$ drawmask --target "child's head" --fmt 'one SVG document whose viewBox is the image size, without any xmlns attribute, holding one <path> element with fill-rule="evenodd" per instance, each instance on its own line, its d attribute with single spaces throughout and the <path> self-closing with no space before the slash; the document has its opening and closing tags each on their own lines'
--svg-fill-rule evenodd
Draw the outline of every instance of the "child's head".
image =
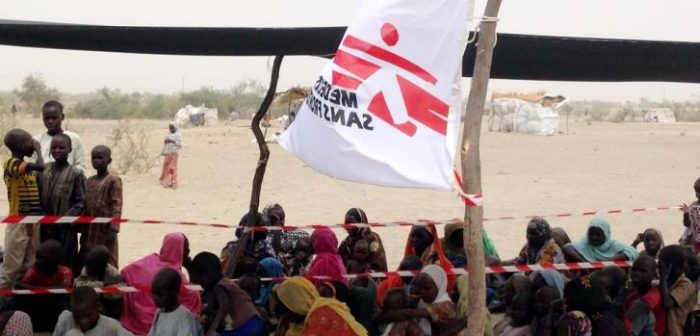
<svg viewBox="0 0 700 336">
<path fill-rule="evenodd" d="M 35 266 L 43 273 L 47 275 L 52 275 L 57 273 L 60 264 L 64 258 L 64 251 L 60 243 L 55 240 L 47 240 L 40 244 L 37 250 Z"/>
<path fill-rule="evenodd" d="M 223 277 L 221 269 L 221 263 L 219 259 L 215 254 L 208 252 L 202 252 L 197 254 L 190 264 L 188 269 L 191 281 L 196 284 L 203 286 L 205 288 L 209 288 L 214 285 Z"/>
<path fill-rule="evenodd" d="M 419 271 L 422 267 L 422 263 L 421 259 L 417 256 L 413 255 L 410 255 L 403 258 L 399 266 L 399 271 Z M 413 281 L 413 277 L 410 276 L 406 277 L 402 277 L 404 284 L 408 285 Z"/>
<path fill-rule="evenodd" d="M 169 129 L 170 133 L 175 133 L 177 130 L 177 128 L 175 124 L 174 123 L 170 123 L 169 125 Z"/>
<path fill-rule="evenodd" d="M 47 130 L 48 134 L 53 135 L 57 134 L 61 132 L 61 124 L 64 119 L 63 106 L 60 102 L 54 100 L 50 100 L 45 103 L 42 108 L 42 119 L 45 126 Z"/>
<path fill-rule="evenodd" d="M 353 255 L 355 260 L 364 261 L 369 257 L 369 245 L 368 241 L 364 239 L 359 239 L 355 244 L 353 248 Z"/>
<path fill-rule="evenodd" d="M 67 162 L 68 156 L 72 149 L 72 141 L 70 137 L 64 133 L 61 133 L 54 135 L 50 144 L 50 152 L 52 157 L 58 162 Z"/>
<path fill-rule="evenodd" d="M 103 280 L 105 276 L 107 265 L 109 261 L 111 254 L 107 247 L 101 245 L 97 245 L 91 249 L 87 254 L 84 259 L 85 267 L 87 274 L 92 278 Z"/>
<path fill-rule="evenodd" d="M 554 239 L 557 245 L 561 248 L 563 248 L 566 244 L 571 243 L 571 240 L 566 232 L 563 228 L 559 227 L 554 227 L 556 228 L 552 228 L 551 233 L 552 238 Z"/>
<path fill-rule="evenodd" d="M 685 274 L 691 281 L 695 283 L 700 277 L 700 263 L 698 259 L 698 255 L 691 250 L 686 248 L 686 269 Z"/>
<path fill-rule="evenodd" d="M 382 308 L 385 311 L 399 310 L 406 309 L 409 305 L 409 299 L 407 294 L 403 288 L 393 288 L 386 293 L 383 301 Z"/>
<path fill-rule="evenodd" d="M 310 237 L 300 237 L 295 243 L 293 250 L 294 259 L 301 261 L 308 261 L 310 257 L 314 254 L 313 248 Z"/>
<path fill-rule="evenodd" d="M 656 256 L 659 251 L 663 246 L 663 239 L 661 234 L 659 230 L 653 229 L 648 229 L 643 232 L 642 237 L 645 250 L 647 255 Z"/>
<path fill-rule="evenodd" d="M 75 324 L 84 332 L 95 327 L 100 317 L 100 305 L 98 295 L 92 287 L 82 286 L 74 289 L 70 297 L 70 305 Z"/>
<path fill-rule="evenodd" d="M 644 291 L 648 290 L 651 286 L 653 280 L 657 269 L 655 260 L 651 257 L 647 255 L 640 255 L 634 262 L 631 269 L 631 280 L 634 286 L 637 291 L 643 290 Z"/>
<path fill-rule="evenodd" d="M 700 200 L 700 178 L 698 178 L 695 182 L 693 187 L 696 195 L 696 199 L 697 198 L 699 202 Z"/>
<path fill-rule="evenodd" d="M 91 152 L 91 162 L 94 169 L 98 171 L 102 171 L 106 170 L 109 165 L 112 161 L 111 153 L 111 149 L 109 147 L 102 145 L 98 145 L 93 148 Z"/>
<path fill-rule="evenodd" d="M 510 306 L 510 315 L 512 319 L 512 326 L 516 327 L 520 327 L 528 325 L 532 319 L 533 315 L 533 310 L 534 302 L 532 294 L 528 292 L 523 292 L 518 294 L 514 297 L 512 302 Z"/>
<path fill-rule="evenodd" d="M 5 146 L 15 155 L 18 156 L 31 156 L 33 152 L 33 139 L 31 135 L 26 131 L 22 129 L 12 129 L 5 134 L 4 141 Z"/>
<path fill-rule="evenodd" d="M 267 205 L 263 211 L 263 214 L 267 215 L 271 226 L 284 226 L 286 217 L 285 212 L 283 208 L 280 204 L 276 203 L 272 203 Z"/>
<path fill-rule="evenodd" d="M 151 285 L 152 298 L 156 306 L 167 311 L 171 311 L 175 309 L 179 306 L 178 297 L 177 299 L 180 290 L 181 282 L 181 278 L 179 273 L 173 269 L 168 267 L 165 267 L 159 271 L 153 279 Z"/>
<path fill-rule="evenodd" d="M 606 295 L 610 299 L 616 298 L 613 291 L 615 285 L 615 281 L 611 274 L 607 272 L 602 269 L 599 269 L 590 274 L 590 280 L 598 286 Z"/>
<path fill-rule="evenodd" d="M 518 294 L 526 292 L 530 293 L 532 286 L 532 282 L 530 278 L 524 275 L 516 274 L 510 277 L 504 286 L 503 293 L 503 298 L 506 305 L 510 306 L 514 297 Z"/>
<path fill-rule="evenodd" d="M 534 311 L 536 316 L 541 317 L 545 316 L 548 312 L 552 304 L 553 303 L 561 298 L 561 294 L 557 288 L 549 286 L 545 286 L 537 290 L 535 294 L 535 302 Z"/>
<path fill-rule="evenodd" d="M 438 296 L 442 294 L 446 295 L 447 289 L 447 277 L 445 271 L 439 266 L 431 264 L 423 268 L 421 272 L 413 281 L 411 284 L 411 296 L 421 299 L 425 303 L 429 304 L 435 301 Z"/>
<path fill-rule="evenodd" d="M 658 263 L 663 265 L 665 268 L 670 270 L 669 281 L 669 285 L 676 281 L 685 271 L 686 267 L 686 253 L 683 247 L 679 245 L 670 245 L 661 249 L 658 256 Z"/>
<path fill-rule="evenodd" d="M 249 272 L 244 274 L 239 278 L 238 282 L 238 286 L 243 290 L 250 296 L 252 300 L 258 299 L 261 282 L 259 277 L 254 273 Z"/>
</svg>

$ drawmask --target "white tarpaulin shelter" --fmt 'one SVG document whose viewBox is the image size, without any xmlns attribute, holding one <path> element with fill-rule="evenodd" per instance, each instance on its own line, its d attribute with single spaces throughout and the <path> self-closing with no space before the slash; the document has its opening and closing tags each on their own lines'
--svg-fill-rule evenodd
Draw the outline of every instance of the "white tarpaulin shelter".
<svg viewBox="0 0 700 336">
<path fill-rule="evenodd" d="M 667 108 L 652 108 L 647 110 L 643 110 L 644 114 L 643 115 L 643 120 L 646 122 L 671 123 L 675 123 L 676 119 L 675 115 L 671 109 Z"/>
<path fill-rule="evenodd" d="M 214 109 L 206 108 L 204 104 L 203 105 L 196 107 L 188 105 L 181 109 L 175 114 L 174 123 L 179 127 L 185 128 L 209 125 L 212 125 L 218 122 L 218 109 Z"/>
<path fill-rule="evenodd" d="M 523 98 L 511 97 L 496 98 L 492 100 L 492 110 L 489 119 L 489 131 L 508 132 L 516 132 L 541 135 L 553 135 L 559 131 L 559 124 L 560 118 L 558 110 L 567 103 L 567 98 L 562 96 L 558 96 L 543 94 L 539 101 L 534 101 Z"/>
</svg>

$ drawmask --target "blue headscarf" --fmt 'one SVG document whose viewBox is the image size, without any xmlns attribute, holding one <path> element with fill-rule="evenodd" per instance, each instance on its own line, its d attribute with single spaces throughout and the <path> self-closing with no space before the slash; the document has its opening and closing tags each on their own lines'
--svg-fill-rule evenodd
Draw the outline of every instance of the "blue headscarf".
<svg viewBox="0 0 700 336">
<path fill-rule="evenodd" d="M 264 269 L 265 273 L 265 277 L 285 277 L 283 266 L 276 258 L 268 257 L 259 262 L 260 266 Z M 272 281 L 265 284 L 261 284 L 260 289 L 259 295 L 256 301 L 256 304 L 261 305 L 267 307 L 268 302 L 273 288 L 281 281 Z"/>
<path fill-rule="evenodd" d="M 601 218 L 593 218 L 590 223 L 588 229 L 595 227 L 599 228 L 604 232 L 605 240 L 603 244 L 599 246 L 593 246 L 590 242 L 587 234 L 577 242 L 571 243 L 572 246 L 588 261 L 611 261 L 614 257 L 620 253 L 624 253 L 630 261 L 634 261 L 638 257 L 638 252 L 630 245 L 611 239 L 611 235 L 610 224 L 605 220 Z"/>
</svg>

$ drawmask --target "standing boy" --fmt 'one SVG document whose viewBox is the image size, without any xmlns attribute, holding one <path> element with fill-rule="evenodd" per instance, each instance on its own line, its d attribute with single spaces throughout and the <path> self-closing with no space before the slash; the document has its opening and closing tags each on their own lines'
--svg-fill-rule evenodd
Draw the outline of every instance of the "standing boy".
<svg viewBox="0 0 700 336">
<path fill-rule="evenodd" d="M 86 197 L 86 181 L 82 172 L 69 164 L 68 157 L 72 150 L 71 138 L 65 134 L 56 134 L 51 142 L 51 154 L 56 161 L 47 165 L 43 175 L 45 186 L 41 196 L 43 210 L 46 215 L 67 216 L 80 216 L 84 214 Z M 57 224 L 41 225 L 41 241 L 52 239 L 57 241 L 63 246 L 65 253 L 65 262 L 71 266 L 73 273 L 79 274 L 82 266 L 78 256 L 78 228 L 74 224 L 61 223 Z"/>
<path fill-rule="evenodd" d="M 660 290 L 663 304 L 667 313 L 667 320 L 666 318 L 667 327 L 666 336 L 682 336 L 687 316 L 693 310 L 697 300 L 697 292 L 694 284 L 688 279 L 684 273 L 686 262 L 686 254 L 683 247 L 679 245 L 671 245 L 663 248 L 659 253 L 658 267 L 660 278 Z"/>
<path fill-rule="evenodd" d="M 43 150 L 42 155 L 47 163 L 55 161 L 50 152 L 50 144 L 54 137 L 59 134 L 64 134 L 70 137 L 73 146 L 73 150 L 69 155 L 67 160 L 71 166 L 75 167 L 83 173 L 85 170 L 84 155 L 83 151 L 82 140 L 78 134 L 68 131 L 62 130 L 62 123 L 65 117 L 63 110 L 63 106 L 59 101 L 51 100 L 45 103 L 42 108 L 42 119 L 47 131 L 33 137 L 39 142 Z"/>
<path fill-rule="evenodd" d="M 29 133 L 21 129 L 13 129 L 4 136 L 4 144 L 11 151 L 12 156 L 4 161 L 3 165 L 5 182 L 8 190 L 9 216 L 28 215 L 40 215 L 42 211 L 40 201 L 40 195 L 39 180 L 37 172 L 44 170 L 44 164 L 41 153 L 40 143 L 33 139 Z M 22 274 L 35 263 L 35 255 L 39 240 L 39 225 L 32 223 L 24 224 L 8 224 L 5 229 L 5 247 L 4 260 L 0 268 L 0 289 L 9 289 Z M 34 153 L 38 154 L 36 162 L 32 164 L 23 160 L 25 156 L 30 156 Z"/>
<path fill-rule="evenodd" d="M 87 208 L 86 215 L 96 217 L 121 218 L 122 210 L 122 181 L 119 177 L 110 173 L 107 166 L 112 162 L 111 153 L 111 149 L 106 146 L 100 145 L 93 148 L 91 155 L 91 161 L 93 168 L 97 171 L 96 175 L 87 179 L 87 194 L 91 196 L 87 200 Z M 110 262 L 114 267 L 118 267 L 118 242 L 117 235 L 119 231 L 119 222 L 113 223 L 95 223 L 88 225 L 81 238 L 81 255 L 84 256 L 95 246 L 102 245 L 106 246 L 110 252 Z"/>
</svg>

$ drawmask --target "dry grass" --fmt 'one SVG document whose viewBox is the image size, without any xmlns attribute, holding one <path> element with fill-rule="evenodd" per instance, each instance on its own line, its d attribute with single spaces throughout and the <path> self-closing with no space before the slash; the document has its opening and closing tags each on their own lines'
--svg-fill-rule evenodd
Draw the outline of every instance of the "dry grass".
<svg viewBox="0 0 700 336">
<path fill-rule="evenodd" d="M 111 129 L 111 132 L 108 138 L 113 155 L 115 170 L 121 174 L 134 173 L 138 174 L 146 172 L 157 165 L 158 155 L 153 155 L 149 148 L 150 135 L 147 127 L 137 123 L 134 123 L 128 119 L 118 121 L 117 126 Z"/>
</svg>

